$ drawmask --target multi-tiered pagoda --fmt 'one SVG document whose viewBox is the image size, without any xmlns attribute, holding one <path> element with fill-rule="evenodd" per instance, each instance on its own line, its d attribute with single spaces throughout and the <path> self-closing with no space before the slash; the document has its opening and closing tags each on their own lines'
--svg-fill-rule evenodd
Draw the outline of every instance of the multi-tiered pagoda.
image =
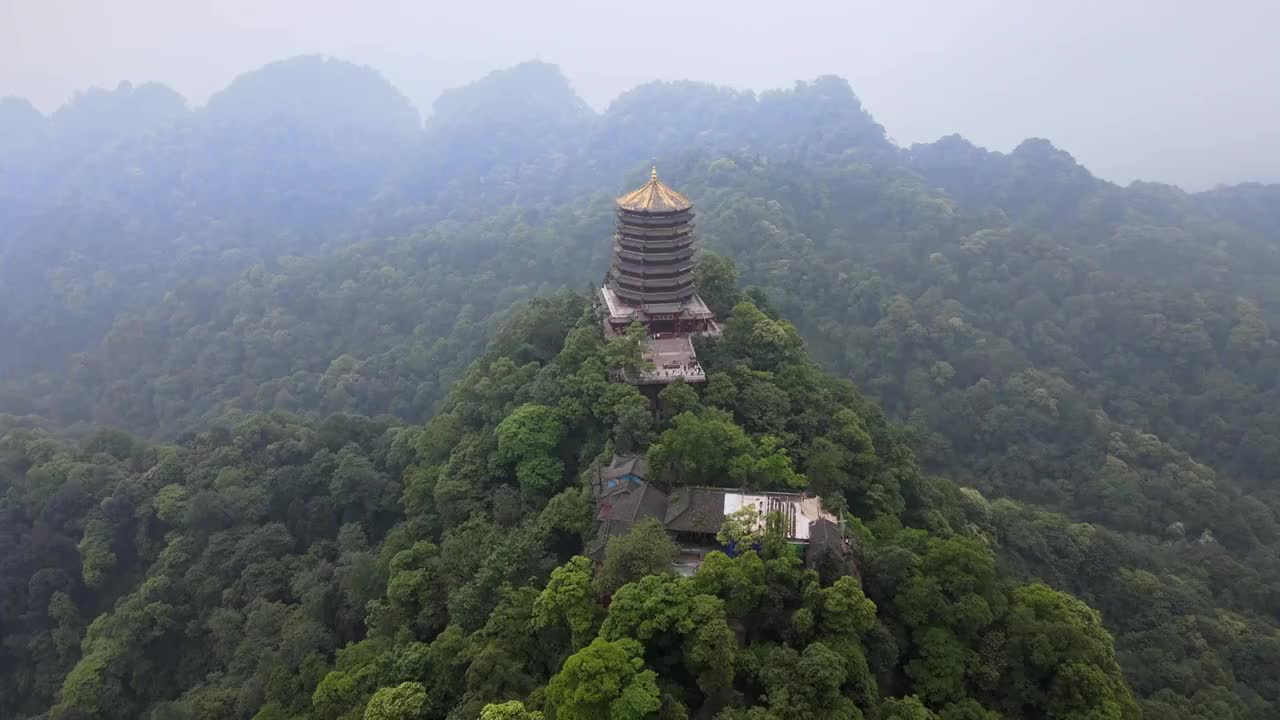
<svg viewBox="0 0 1280 720">
<path fill-rule="evenodd" d="M 633 322 L 641 323 L 647 329 L 648 339 L 644 352 L 652 367 L 629 381 L 644 385 L 665 384 L 681 378 L 689 382 L 701 382 L 706 378 L 696 358 L 690 337 L 697 334 L 719 334 L 714 315 L 699 296 L 694 285 L 693 268 L 694 244 L 692 203 L 684 196 L 660 181 L 655 166 L 646 185 L 618 198 L 616 203 L 617 223 L 612 264 L 600 294 L 605 310 L 605 331 L 612 334 L 623 334 Z"/>
</svg>

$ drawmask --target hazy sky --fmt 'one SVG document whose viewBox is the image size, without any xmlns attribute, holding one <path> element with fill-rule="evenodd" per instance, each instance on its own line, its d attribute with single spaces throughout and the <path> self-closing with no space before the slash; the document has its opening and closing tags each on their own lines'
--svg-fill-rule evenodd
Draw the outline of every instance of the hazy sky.
<svg viewBox="0 0 1280 720">
<path fill-rule="evenodd" d="M 600 109 L 622 90 L 652 79 L 690 79 L 761 90 L 828 73 L 847 77 L 869 110 L 901 145 L 956 132 L 992 149 L 1009 150 L 1025 137 L 1048 137 L 1099 175 L 1122 183 L 1137 178 L 1174 182 L 1192 189 L 1245 180 L 1280 181 L 1280 0 L 1166 0 L 874 1 L 644 0 L 640 2 L 511 0 L 329 2 L 325 0 L 0 0 L 0 95 L 23 95 L 48 112 L 84 86 L 155 80 L 168 84 L 198 104 L 240 73 L 295 54 L 322 53 L 372 65 L 427 111 L 438 91 L 533 57 L 559 64 L 585 100 Z"/>
</svg>

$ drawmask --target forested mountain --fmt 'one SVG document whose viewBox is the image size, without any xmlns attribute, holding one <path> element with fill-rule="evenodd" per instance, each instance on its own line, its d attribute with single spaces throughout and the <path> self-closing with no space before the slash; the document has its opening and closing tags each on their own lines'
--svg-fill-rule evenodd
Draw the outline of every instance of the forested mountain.
<svg viewBox="0 0 1280 720">
<path fill-rule="evenodd" d="M 2 483 L 8 560 L 0 618 L 9 713 L 36 713 L 59 701 L 64 716 L 249 717 L 274 700 L 265 718 L 349 713 L 377 688 L 428 675 L 454 685 L 423 688 L 429 717 L 473 717 L 487 701 L 548 702 L 568 650 L 627 657 L 629 637 L 664 682 L 662 710 L 746 707 L 665 666 L 695 650 L 654 647 L 631 631 L 565 638 L 544 665 L 468 671 L 481 656 L 532 651 L 498 646 L 558 565 L 571 560 L 581 525 L 542 517 L 573 502 L 525 495 L 495 458 L 495 427 L 522 402 L 555 404 L 535 377 L 582 366 L 583 357 L 556 359 L 579 305 L 515 307 L 525 299 L 597 281 L 607 265 L 613 194 L 638 183 L 650 161 L 697 204 L 702 286 L 723 314 L 733 308 L 735 275 L 765 309 L 794 323 L 818 364 L 853 383 L 905 430 L 885 423 L 874 447 L 889 468 L 913 447 L 923 471 L 918 497 L 839 487 L 867 528 L 864 584 L 881 620 L 860 642 L 875 684 L 846 675 L 832 688 L 773 688 L 761 667 L 819 661 L 813 635 L 766 619 L 734 673 L 734 692 L 845 693 L 865 715 L 924 717 L 923 712 L 871 698 L 913 695 L 944 718 L 984 717 L 954 705 L 961 697 L 1016 718 L 993 667 L 1013 656 L 971 644 L 998 633 L 1011 644 L 1016 582 L 1039 580 L 1088 601 L 1115 637 L 1116 658 L 1145 713 L 1173 718 L 1270 718 L 1280 706 L 1280 492 L 1280 341 L 1280 187 L 1252 185 L 1193 194 L 1149 182 L 1120 187 L 1099 180 L 1046 140 L 1029 140 L 1008 154 L 988 152 L 954 136 L 904 149 L 892 144 L 843 80 L 828 77 L 759 96 L 692 83 L 655 83 L 631 90 L 598 115 L 580 101 L 554 67 L 530 62 L 445 94 L 425 120 L 377 73 L 333 60 L 299 57 L 244 75 L 200 109 L 153 85 L 87 92 L 47 119 L 18 99 L 0 103 L 0 412 L 11 413 Z M 936 567 L 929 544 L 976 540 L 1000 567 L 977 583 L 993 618 L 970 636 L 941 620 L 908 619 L 895 597 L 907 567 Z M 760 379 L 728 361 L 716 406 L 755 436 L 820 402 L 809 385 Z M 563 488 L 608 445 L 619 419 L 567 420 Z M 433 612 L 398 638 L 365 604 L 390 600 L 400 552 L 400 568 L 431 587 L 399 589 Z M 507 560 L 457 559 L 492 527 L 516 528 Z M 812 435 L 791 429 L 790 456 L 813 483 L 826 476 Z M 911 671 L 913 657 L 975 673 L 934 685 Z M 311 705 L 312 693 L 335 662 L 345 684 L 327 711 Z M 478 610 L 452 594 L 475 582 L 491 604 L 504 581 L 518 598 Z M 932 622 L 961 639 L 924 654 L 922 629 Z M 1043 609 L 1083 617 L 1065 599 L 1023 598 Z M 824 389 L 882 424 L 870 403 Z M 153 445 L 101 429 L 105 425 L 176 445 Z M 313 592 L 302 578 L 319 572 L 330 589 Z M 819 606 L 782 603 L 823 623 Z M 776 576 L 774 593 L 810 593 Z M 508 676 L 501 691 L 471 684 Z M 260 417 L 275 410 L 312 418 Z"/>
<path fill-rule="evenodd" d="M 682 411 L 657 429 L 638 389 L 606 381 L 613 354 L 585 297 L 565 294 L 529 305 L 455 387 L 440 413 L 425 427 L 402 427 L 342 414 L 313 425 L 279 413 L 254 419 L 236 429 L 202 432 L 177 445 L 147 446 L 117 431 L 100 431 L 73 448 L 20 424 L 7 427 L 0 458 L 5 485 L 5 715 L 50 710 L 52 718 L 337 718 L 552 717 L 887 718 L 1008 716 L 1138 718 L 1139 712 L 1098 614 L 1076 598 L 999 570 L 984 534 L 998 531 L 985 499 L 921 473 L 899 431 L 845 381 L 831 379 L 810 363 L 794 329 L 745 301 L 734 306 L 724 337 L 703 348 L 710 379 L 703 394 L 679 383 L 663 391 L 669 407 Z M 712 553 L 690 579 L 671 573 L 675 545 L 656 523 L 610 541 L 598 576 L 581 552 L 593 529 L 589 469 L 616 448 L 648 449 L 651 461 L 703 466 L 710 477 L 725 478 L 727 467 L 753 467 L 745 481 L 761 490 L 794 487 L 802 466 L 832 502 L 848 503 L 864 566 L 861 577 L 805 569 L 780 535 L 763 537 L 761 552 Z"/>
</svg>

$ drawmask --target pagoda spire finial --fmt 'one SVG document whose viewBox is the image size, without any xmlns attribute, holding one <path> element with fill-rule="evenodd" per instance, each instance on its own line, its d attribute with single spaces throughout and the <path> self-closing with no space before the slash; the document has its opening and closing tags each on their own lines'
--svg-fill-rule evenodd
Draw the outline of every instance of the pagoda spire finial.
<svg viewBox="0 0 1280 720">
<path fill-rule="evenodd" d="M 656 168 L 656 163 L 651 166 L 651 181 L 656 181 L 658 178 L 658 174 Z"/>
</svg>

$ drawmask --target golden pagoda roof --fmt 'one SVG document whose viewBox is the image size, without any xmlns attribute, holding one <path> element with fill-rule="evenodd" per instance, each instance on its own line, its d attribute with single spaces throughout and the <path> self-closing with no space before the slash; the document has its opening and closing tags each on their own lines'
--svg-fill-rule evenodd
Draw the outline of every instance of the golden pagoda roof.
<svg viewBox="0 0 1280 720">
<path fill-rule="evenodd" d="M 667 213 L 678 212 L 690 209 L 692 204 L 687 197 L 674 190 L 659 180 L 655 166 L 654 166 L 648 183 L 637 189 L 618 197 L 616 201 L 619 208 L 630 211 L 650 213 Z"/>
</svg>

